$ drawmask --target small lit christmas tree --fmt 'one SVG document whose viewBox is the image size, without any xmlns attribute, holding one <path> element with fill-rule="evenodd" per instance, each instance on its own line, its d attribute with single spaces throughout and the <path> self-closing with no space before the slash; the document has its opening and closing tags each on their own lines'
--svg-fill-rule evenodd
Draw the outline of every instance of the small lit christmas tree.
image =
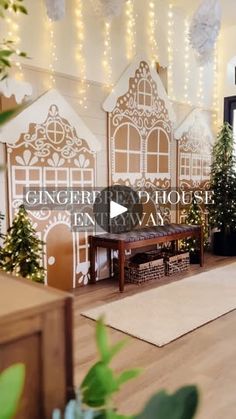
<svg viewBox="0 0 236 419">
<path fill-rule="evenodd" d="M 186 220 L 186 224 L 193 225 L 199 225 L 203 226 L 204 234 L 204 245 L 206 249 L 208 246 L 208 234 L 209 236 L 208 228 L 206 224 L 204 214 L 201 207 L 197 202 L 196 197 L 195 199 L 194 195 L 191 203 L 189 207 L 188 214 Z M 199 255 L 199 240 L 192 238 L 188 238 L 190 239 L 183 240 L 183 249 L 190 252 L 190 257 L 192 253 L 193 254 Z"/>
<path fill-rule="evenodd" d="M 13 225 L 9 228 L 6 236 L 4 240 L 3 247 L 0 252 L 0 266 L 3 271 L 27 278 L 33 281 L 44 283 L 44 269 L 41 265 L 43 246 L 44 243 L 38 238 L 34 229 L 31 221 L 23 205 L 21 205 L 18 212 L 13 221 Z"/>
<path fill-rule="evenodd" d="M 236 231 L 236 169 L 235 148 L 232 127 L 226 122 L 222 127 L 218 135 L 216 144 L 214 145 L 213 152 L 213 161 L 211 169 L 211 181 L 210 188 L 214 193 L 213 197 L 214 203 L 209 205 L 209 215 L 210 213 L 209 222 L 212 228 L 216 228 L 225 235 Z"/>
</svg>

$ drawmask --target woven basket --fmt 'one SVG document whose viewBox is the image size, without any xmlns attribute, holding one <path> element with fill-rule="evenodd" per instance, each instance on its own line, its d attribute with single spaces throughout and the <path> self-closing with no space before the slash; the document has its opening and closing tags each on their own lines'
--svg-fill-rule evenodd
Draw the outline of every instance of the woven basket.
<svg viewBox="0 0 236 419">
<path fill-rule="evenodd" d="M 162 258 L 155 260 L 146 263 L 138 264 L 128 263 L 127 267 L 126 268 L 126 282 L 140 284 L 149 281 L 153 280 L 157 280 L 163 277 L 165 274 L 164 260 L 165 259 Z"/>
<path fill-rule="evenodd" d="M 159 259 L 144 263 L 138 264 L 127 261 L 125 263 L 125 281 L 131 283 L 139 284 L 153 280 L 161 279 L 165 274 L 165 267 L 163 258 L 159 258 Z M 118 260 L 113 258 L 113 265 L 114 275 L 117 276 L 119 275 Z"/>
<path fill-rule="evenodd" d="M 180 254 L 171 256 L 167 255 L 166 255 L 164 259 L 165 267 L 165 275 L 170 276 L 174 274 L 183 272 L 187 270 L 188 270 L 190 263 L 190 257 L 189 252 L 187 252 Z"/>
</svg>

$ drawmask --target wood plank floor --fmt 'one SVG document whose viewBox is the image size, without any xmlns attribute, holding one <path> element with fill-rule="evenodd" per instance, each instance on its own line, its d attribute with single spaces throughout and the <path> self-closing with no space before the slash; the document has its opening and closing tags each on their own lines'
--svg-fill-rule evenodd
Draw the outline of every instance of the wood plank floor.
<svg viewBox="0 0 236 419">
<path fill-rule="evenodd" d="M 122 413 L 134 413 L 140 410 L 149 397 L 158 390 L 164 388 L 169 391 L 173 391 L 183 384 L 198 384 L 201 396 L 201 400 L 197 419 L 236 419 L 236 310 L 194 331 L 162 348 L 159 348 L 134 338 L 129 337 L 129 344 L 117 357 L 112 364 L 117 371 L 127 368 L 140 367 L 144 370 L 139 378 L 127 384 L 117 397 L 117 406 Z M 75 381 L 78 386 L 91 365 L 96 361 L 97 357 L 94 336 L 94 321 L 81 317 L 80 312 L 85 309 L 123 298 L 129 295 L 165 284 L 170 281 L 166 279 L 157 285 L 152 283 L 139 286 L 128 284 L 124 294 L 120 294 L 117 289 L 117 283 L 113 280 L 105 280 L 95 285 L 90 285 L 75 291 L 74 316 L 74 323 Z M 210 270 L 236 261 L 236 258 L 226 258 L 207 255 L 204 270 Z M 109 328 L 110 342 L 115 342 L 124 338 L 124 334 Z M 184 277 L 198 273 L 203 270 L 193 264 L 187 274 L 177 276 L 175 280 L 180 280 Z"/>
</svg>

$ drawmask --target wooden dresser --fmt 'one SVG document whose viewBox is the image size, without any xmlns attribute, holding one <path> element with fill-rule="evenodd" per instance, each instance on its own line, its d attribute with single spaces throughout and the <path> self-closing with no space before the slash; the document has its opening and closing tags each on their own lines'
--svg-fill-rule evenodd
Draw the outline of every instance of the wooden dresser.
<svg viewBox="0 0 236 419">
<path fill-rule="evenodd" d="M 72 295 L 21 279 L 17 279 L 11 276 L 0 273 L 0 371 L 14 363 L 21 362 L 26 365 L 26 379 L 24 392 L 17 419 L 51 419 L 53 407 L 63 408 L 68 398 L 73 397 L 73 360 L 72 353 L 73 341 L 72 332 L 73 328 L 72 321 Z"/>
</svg>

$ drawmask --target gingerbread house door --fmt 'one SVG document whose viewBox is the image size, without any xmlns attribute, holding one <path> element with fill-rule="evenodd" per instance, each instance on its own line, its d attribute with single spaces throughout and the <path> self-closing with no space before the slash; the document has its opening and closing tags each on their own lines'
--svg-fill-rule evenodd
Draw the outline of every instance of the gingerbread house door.
<svg viewBox="0 0 236 419">
<path fill-rule="evenodd" d="M 68 291 L 73 289 L 74 265 L 73 256 L 74 252 L 73 237 L 69 227 L 65 224 L 55 224 L 49 231 L 47 235 L 46 246 L 46 257 L 47 279 L 47 285 Z"/>
</svg>

